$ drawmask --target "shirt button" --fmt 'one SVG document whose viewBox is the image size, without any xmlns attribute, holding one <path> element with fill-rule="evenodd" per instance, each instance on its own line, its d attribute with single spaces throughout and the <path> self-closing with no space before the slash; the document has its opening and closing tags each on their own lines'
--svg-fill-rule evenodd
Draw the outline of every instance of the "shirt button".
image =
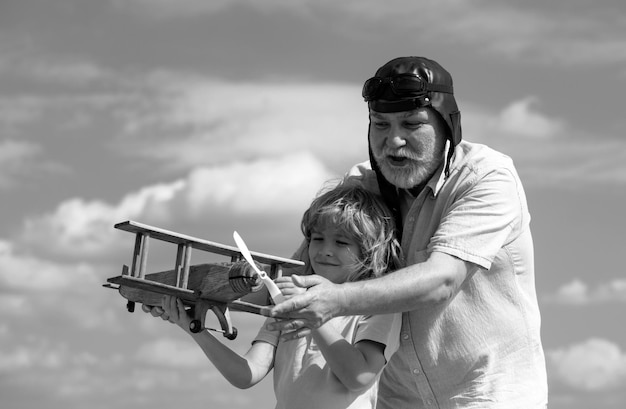
<svg viewBox="0 0 626 409">
<path fill-rule="evenodd" d="M 431 405 L 433 404 L 433 401 L 430 399 L 429 398 L 426 402 L 426 404 L 430 406 Z"/>
<path fill-rule="evenodd" d="M 420 370 L 418 369 L 413 369 L 413 374 L 418 375 L 420 374 Z"/>
<path fill-rule="evenodd" d="M 409 335 L 407 333 L 403 333 L 402 335 L 402 339 L 404 340 L 408 340 L 409 339 Z"/>
</svg>

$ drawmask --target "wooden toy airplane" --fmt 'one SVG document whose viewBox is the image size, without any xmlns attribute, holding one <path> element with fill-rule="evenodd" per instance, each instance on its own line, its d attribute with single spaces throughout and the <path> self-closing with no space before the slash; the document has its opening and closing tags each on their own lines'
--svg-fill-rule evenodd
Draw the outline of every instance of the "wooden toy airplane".
<svg viewBox="0 0 626 409">
<path fill-rule="evenodd" d="M 211 309 L 218 319 L 224 336 L 232 341 L 237 335 L 237 329 L 232 326 L 229 309 L 260 314 L 262 306 L 239 300 L 243 296 L 260 290 L 264 285 L 257 272 L 244 260 L 241 252 L 238 248 L 204 240 L 132 221 L 126 221 L 117 224 L 113 227 L 136 234 L 131 268 L 123 265 L 122 276 L 110 277 L 104 287 L 116 289 L 127 301 L 128 312 L 134 312 L 136 302 L 151 306 L 159 306 L 164 294 L 172 295 L 181 299 L 194 318 L 190 325 L 190 330 L 196 333 L 205 329 L 205 319 L 207 311 Z M 146 269 L 150 238 L 178 245 L 174 269 L 150 274 L 146 274 Z M 269 266 L 268 276 L 273 279 L 282 274 L 282 268 L 304 266 L 304 262 L 250 251 L 253 260 L 261 265 Z M 230 257 L 230 262 L 191 265 L 191 249 L 195 249 Z"/>
</svg>

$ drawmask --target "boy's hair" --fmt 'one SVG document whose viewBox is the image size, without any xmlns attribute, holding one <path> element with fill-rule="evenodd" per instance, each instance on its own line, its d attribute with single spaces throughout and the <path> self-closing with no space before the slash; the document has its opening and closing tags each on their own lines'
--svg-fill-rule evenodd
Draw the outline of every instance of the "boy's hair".
<svg viewBox="0 0 626 409">
<path fill-rule="evenodd" d="M 302 255 L 308 270 L 311 265 L 308 256 L 308 247 L 310 243 L 312 230 L 316 227 L 327 226 L 335 226 L 354 239 L 360 248 L 362 256 L 358 264 L 354 266 L 354 272 L 349 276 L 348 281 L 353 281 L 380 276 L 391 270 L 399 269 L 401 248 L 395 234 L 395 223 L 392 215 L 380 196 L 368 191 L 360 184 L 343 182 L 330 190 L 323 192 L 314 199 L 308 210 L 304 213 L 301 224 L 301 229 L 306 239 L 307 248 Z"/>
</svg>

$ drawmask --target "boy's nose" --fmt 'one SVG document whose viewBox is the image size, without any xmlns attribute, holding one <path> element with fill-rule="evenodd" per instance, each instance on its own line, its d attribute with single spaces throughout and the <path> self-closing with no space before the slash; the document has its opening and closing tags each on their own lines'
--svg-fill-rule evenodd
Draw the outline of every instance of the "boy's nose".
<svg viewBox="0 0 626 409">
<path fill-rule="evenodd" d="M 333 254 L 332 246 L 328 245 L 323 245 L 319 252 L 321 255 L 328 256 L 332 256 Z"/>
</svg>

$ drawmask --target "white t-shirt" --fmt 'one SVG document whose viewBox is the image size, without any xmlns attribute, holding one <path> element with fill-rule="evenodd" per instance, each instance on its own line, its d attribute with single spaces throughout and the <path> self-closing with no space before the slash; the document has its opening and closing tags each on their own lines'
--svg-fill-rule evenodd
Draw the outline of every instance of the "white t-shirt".
<svg viewBox="0 0 626 409">
<path fill-rule="evenodd" d="M 280 333 L 265 330 L 265 323 L 253 342 L 263 341 L 277 346 L 274 365 L 274 388 L 277 401 L 276 409 L 366 409 L 375 408 L 378 388 L 378 381 L 365 391 L 359 392 L 350 392 L 332 372 L 315 341 L 311 335 L 292 341 L 279 340 Z M 387 315 L 335 317 L 325 325 L 331 325 L 347 340 L 353 344 L 362 340 L 370 340 L 386 345 L 384 355 L 388 362 L 399 346 L 399 335 L 402 321 L 401 314 L 391 314 Z M 274 319 L 268 319 L 267 323 Z"/>
</svg>

